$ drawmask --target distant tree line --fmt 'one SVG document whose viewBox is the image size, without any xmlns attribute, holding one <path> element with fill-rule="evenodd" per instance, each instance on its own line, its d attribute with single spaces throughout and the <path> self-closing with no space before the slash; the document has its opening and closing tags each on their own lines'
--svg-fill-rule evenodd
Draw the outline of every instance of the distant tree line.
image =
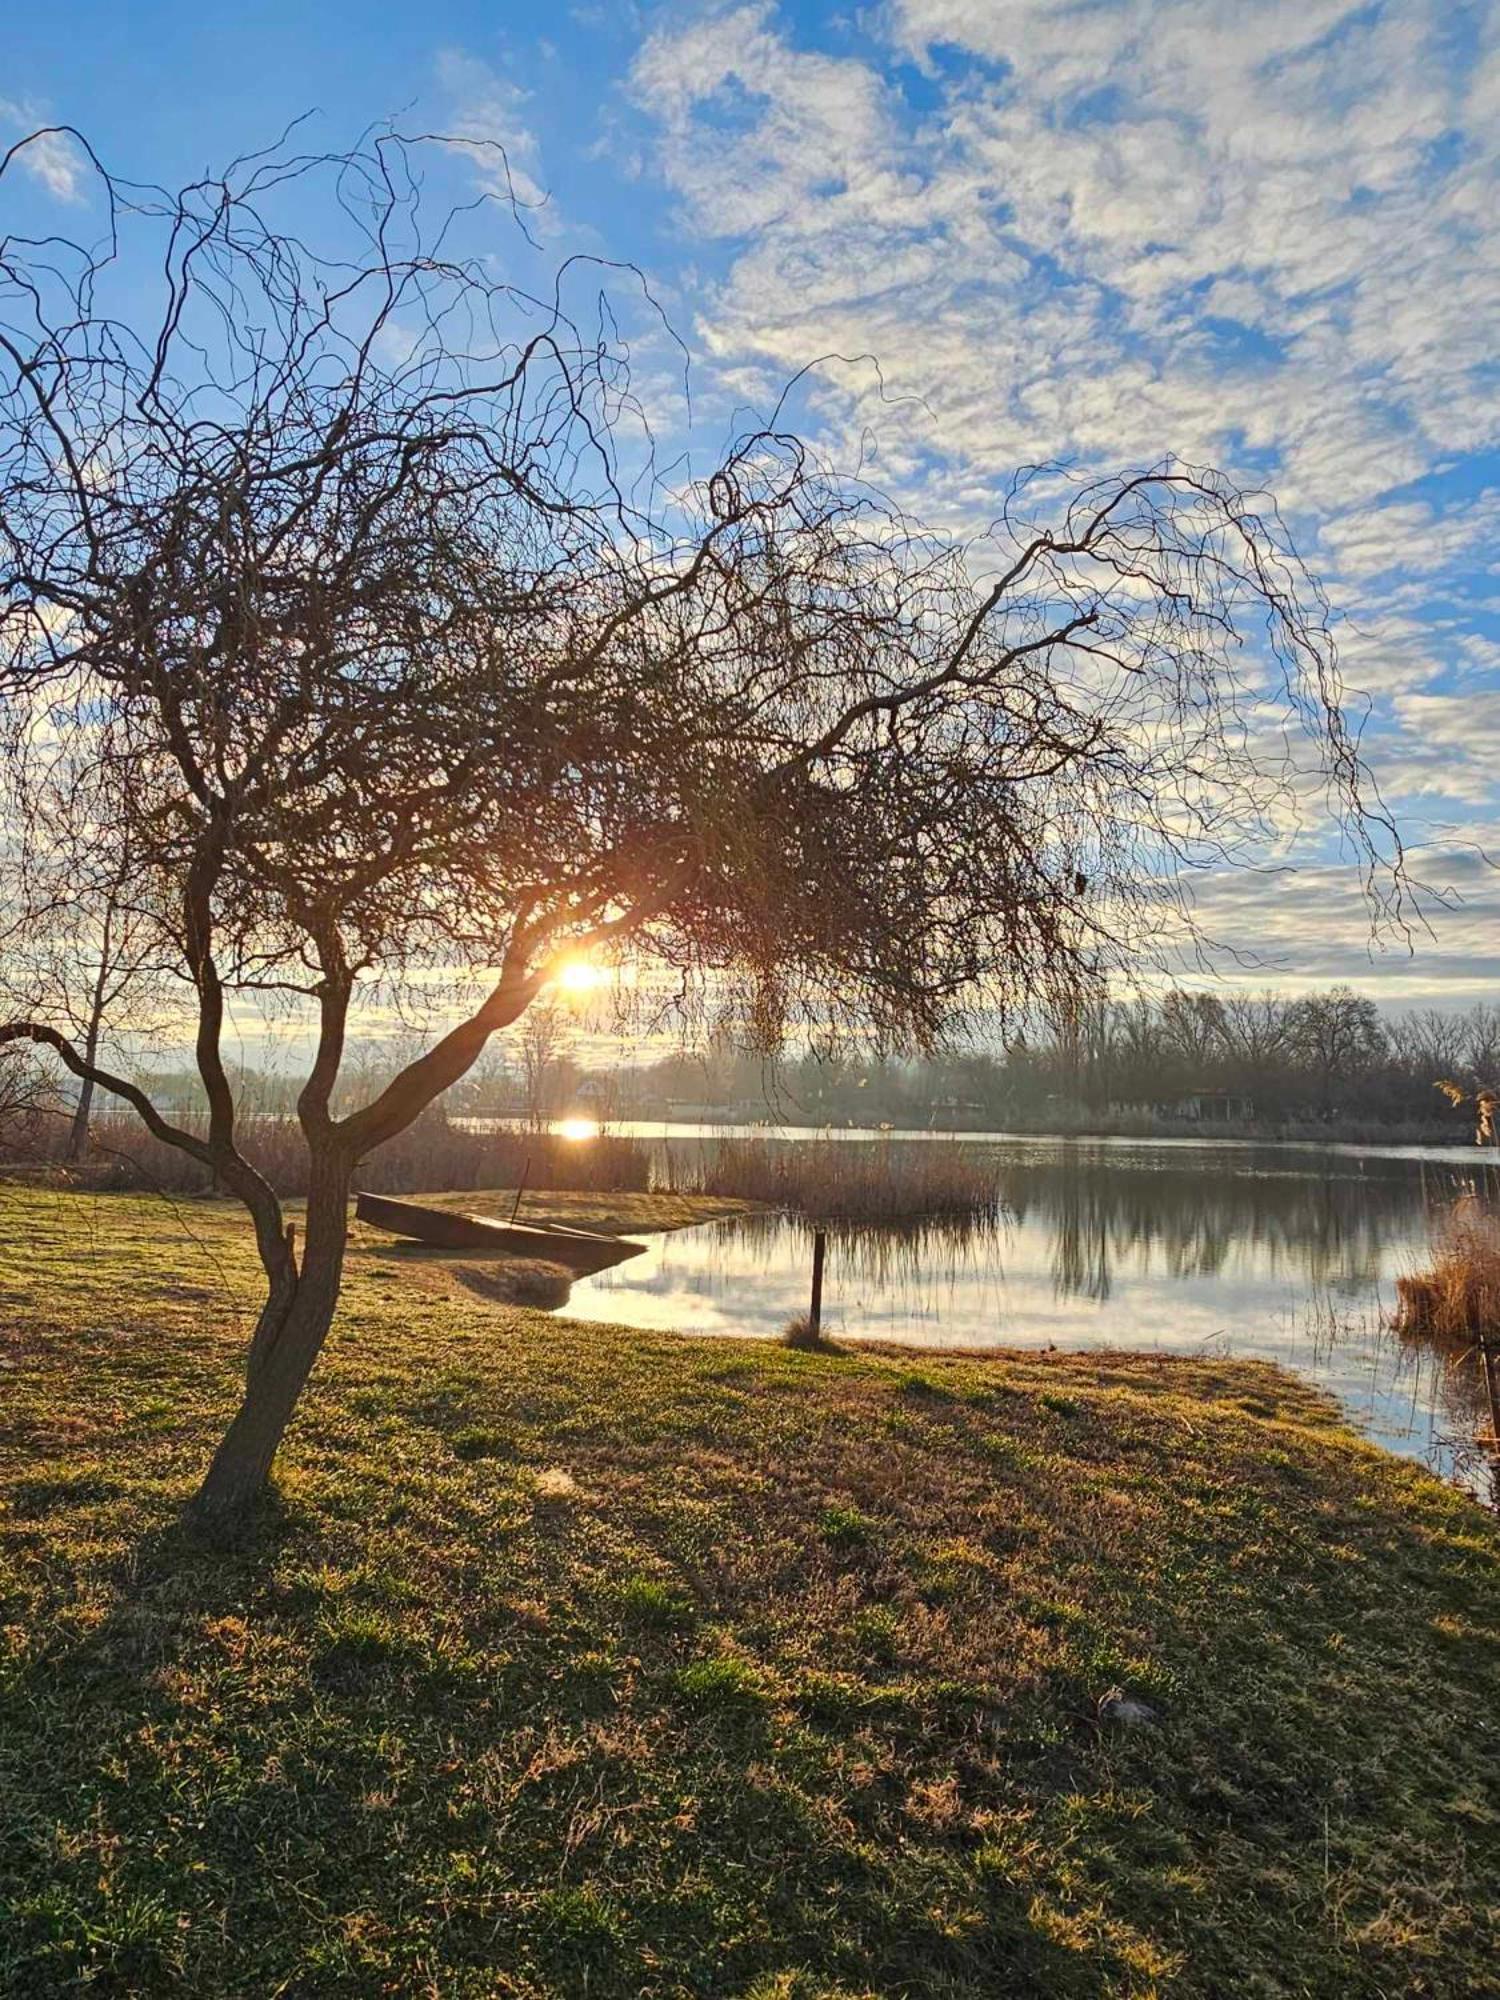
<svg viewBox="0 0 1500 2000">
<path fill-rule="evenodd" d="M 1145 1131 L 1203 1125 L 1263 1134 L 1387 1130 L 1391 1136 L 1467 1139 L 1473 1117 L 1447 1103 L 1435 1087 L 1439 1079 L 1455 1079 L 1476 1091 L 1500 1079 L 1500 1003 L 1481 1003 L 1460 1011 L 1426 1007 L 1396 1014 L 1344 984 L 1314 995 L 1176 990 L 1077 1008 L 1014 1035 L 1003 1047 L 886 1064 L 810 1052 L 768 1068 L 733 1052 L 679 1053 L 629 1072 L 568 1077 L 567 1085 L 619 1116 L 661 1116 L 700 1108 L 798 1122 Z"/>
<path fill-rule="evenodd" d="M 790 1053 L 774 1063 L 725 1044 L 673 1051 L 655 1062 L 624 1067 L 588 1065 L 578 1031 L 559 1008 L 539 1007 L 520 1031 L 497 1041 L 482 1061 L 432 1109 L 451 1119 L 496 1117 L 533 1125 L 584 1111 L 602 1121 L 715 1119 L 863 1126 L 1141 1132 L 1215 1129 L 1226 1133 L 1468 1140 L 1475 1125 L 1472 1098 L 1500 1081 L 1500 1003 L 1394 1012 L 1342 984 L 1316 996 L 1181 990 L 1105 1003 L 1034 1023 L 1001 1045 L 913 1060 L 871 1060 L 845 1050 Z M 12 1139 L 65 1129 L 73 1107 L 51 1080 L 10 1065 L 0 1116 Z M 250 1119 L 294 1117 L 300 1080 L 294 1069 L 248 1067 L 235 1072 L 244 1115 Z M 156 1062 L 151 1069 L 152 1094 L 174 1116 L 192 1125 L 204 1112 L 197 1072 Z M 350 1049 L 349 1088 L 391 1060 L 387 1046 Z M 1464 1086 L 1467 1103 L 1456 1108 L 1436 1087 L 1441 1079 Z"/>
</svg>

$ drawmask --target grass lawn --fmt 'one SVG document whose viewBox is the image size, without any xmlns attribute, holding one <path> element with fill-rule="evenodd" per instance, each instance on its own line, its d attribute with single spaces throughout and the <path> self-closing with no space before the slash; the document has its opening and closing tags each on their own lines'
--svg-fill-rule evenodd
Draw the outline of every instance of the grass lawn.
<svg viewBox="0 0 1500 2000">
<path fill-rule="evenodd" d="M 1016 1354 L 989 1360 L 826 1354 L 626 1333 L 483 1301 L 361 1232 L 341 1320 L 287 1443 L 279 1499 L 256 1538 L 227 1556 L 186 1539 L 175 1519 L 231 1409 L 256 1286 L 246 1231 L 229 1206 L 0 1187 L 0 1990 L 8 1994 L 403 1995 L 770 2000 L 995 2000 L 1025 1995 L 1388 1996 L 1495 1994 L 1500 1968 L 1500 1531 L 1476 1505 L 1350 1436 L 1319 1397 L 1263 1365 Z M 640 1197 L 561 1203 L 574 1220 L 642 1225 Z M 1114 1690 L 1155 1711 L 1146 1725 L 1108 1719 Z"/>
</svg>

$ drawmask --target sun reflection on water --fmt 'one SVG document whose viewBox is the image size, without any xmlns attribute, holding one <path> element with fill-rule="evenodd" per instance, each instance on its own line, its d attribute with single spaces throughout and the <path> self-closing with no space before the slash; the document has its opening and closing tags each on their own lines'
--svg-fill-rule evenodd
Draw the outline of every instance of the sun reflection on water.
<svg viewBox="0 0 1500 2000">
<path fill-rule="evenodd" d="M 598 1121 L 591 1117 L 579 1115 L 565 1118 L 558 1122 L 555 1129 L 559 1137 L 570 1142 L 586 1142 L 599 1137 L 600 1129 Z"/>
</svg>

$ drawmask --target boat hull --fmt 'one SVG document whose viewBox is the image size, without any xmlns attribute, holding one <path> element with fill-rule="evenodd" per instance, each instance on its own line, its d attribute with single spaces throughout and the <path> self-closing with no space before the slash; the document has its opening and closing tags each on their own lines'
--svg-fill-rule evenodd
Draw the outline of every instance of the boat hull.
<svg viewBox="0 0 1500 2000">
<path fill-rule="evenodd" d="M 402 1200 L 361 1193 L 356 1199 L 356 1217 L 360 1221 L 436 1248 L 475 1250 L 554 1263 L 580 1273 L 596 1271 L 642 1252 L 646 1246 L 631 1240 L 583 1230 L 509 1222 L 480 1215 L 434 1208 Z"/>
</svg>

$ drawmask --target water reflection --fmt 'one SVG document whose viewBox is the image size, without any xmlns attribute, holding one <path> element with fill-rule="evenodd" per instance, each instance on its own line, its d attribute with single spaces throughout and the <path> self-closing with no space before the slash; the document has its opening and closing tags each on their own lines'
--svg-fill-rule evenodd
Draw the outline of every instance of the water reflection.
<svg viewBox="0 0 1500 2000">
<path fill-rule="evenodd" d="M 833 1337 L 976 1348 L 998 1344 L 1220 1352 L 1280 1360 L 1337 1394 L 1357 1421 L 1388 1445 L 1458 1473 L 1478 1407 L 1478 1385 L 1460 1357 L 1396 1339 L 1384 1325 L 1396 1275 L 1421 1263 L 1432 1209 L 1471 1188 L 1497 1195 L 1494 1169 L 1468 1155 L 1436 1158 L 1395 1150 L 1229 1147 L 1010 1140 L 991 1148 L 1004 1207 L 999 1222 L 963 1227 L 931 1224 L 904 1231 L 844 1229 L 831 1233 L 824 1318 Z M 576 1316 L 703 1333 L 773 1334 L 806 1305 L 811 1233 L 800 1220 L 758 1216 L 652 1238 L 646 1255 L 575 1286 L 567 1311 Z"/>
<path fill-rule="evenodd" d="M 1420 1238 L 1429 1203 L 1452 1198 L 1471 1184 L 1474 1168 L 1408 1162 L 1334 1159 L 1289 1166 L 1263 1149 L 1230 1156 L 1217 1152 L 1159 1160 L 1139 1152 L 1105 1154 L 1081 1150 L 1068 1156 L 996 1161 L 1003 1199 L 1018 1228 L 1039 1227 L 1049 1233 L 1056 1291 L 1107 1301 L 1118 1276 L 1158 1270 L 1171 1278 L 1290 1275 L 1309 1287 L 1363 1290 L 1378 1280 L 1394 1242 Z"/>
</svg>

